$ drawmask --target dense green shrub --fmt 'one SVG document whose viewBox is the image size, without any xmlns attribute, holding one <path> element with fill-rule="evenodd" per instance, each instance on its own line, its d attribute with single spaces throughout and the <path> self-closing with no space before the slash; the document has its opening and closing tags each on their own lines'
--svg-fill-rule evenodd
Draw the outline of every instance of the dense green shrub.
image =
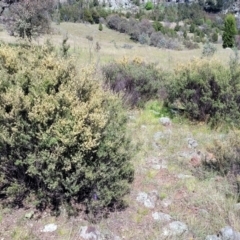
<svg viewBox="0 0 240 240">
<path fill-rule="evenodd" d="M 184 105 L 186 117 L 200 121 L 210 121 L 213 127 L 222 123 L 236 124 L 236 125 L 240 123 L 240 96 L 239 73 L 239 69 L 235 67 L 231 69 L 227 68 L 216 62 L 207 60 L 197 60 L 190 63 L 177 69 L 174 76 L 174 80 L 168 85 L 168 95 L 169 93 L 168 104 L 170 105 L 177 101 Z"/>
<path fill-rule="evenodd" d="M 152 10 L 154 7 L 153 3 L 149 1 L 145 4 L 145 9 L 148 10 Z"/>
<path fill-rule="evenodd" d="M 218 33 L 216 32 L 214 32 L 211 37 L 211 39 L 213 43 L 217 43 L 218 41 Z"/>
<path fill-rule="evenodd" d="M 190 33 L 194 33 L 196 28 L 196 27 L 193 23 L 191 24 L 189 29 Z"/>
<path fill-rule="evenodd" d="M 98 12 L 96 11 L 98 10 L 93 9 L 91 12 L 92 18 L 94 22 L 94 23 L 99 24 L 100 18 L 100 16 Z"/>
<path fill-rule="evenodd" d="M 126 118 L 125 112 L 116 96 L 101 88 L 99 79 L 95 79 L 92 68 L 77 70 L 70 60 L 61 58 L 52 52 L 46 46 L 42 48 L 32 47 L 25 48 L 21 47 L 12 47 L 1 45 L 0 52 L 0 146 L 1 157 L 0 166 L 0 195 L 5 196 L 14 203 L 20 205 L 26 197 L 32 196 L 38 207 L 44 208 L 50 205 L 57 207 L 61 204 L 73 205 L 77 201 L 82 201 L 89 207 L 101 208 L 122 202 L 122 197 L 129 191 L 129 184 L 133 179 L 133 169 L 130 162 L 131 151 L 128 139 L 125 134 Z"/>
<path fill-rule="evenodd" d="M 150 99 L 157 99 L 162 96 L 160 96 L 160 90 L 164 87 L 166 76 L 165 72 L 161 72 L 152 64 L 147 64 L 139 59 L 135 59 L 131 61 L 124 59 L 119 62 L 114 62 L 107 65 L 103 67 L 103 73 L 105 77 L 105 81 L 110 87 L 114 92 L 123 92 L 125 101 L 132 107 L 135 106 L 142 106 L 143 103 Z"/>
<path fill-rule="evenodd" d="M 84 9 L 83 12 L 83 20 L 92 24 L 94 23 L 94 22 L 91 11 L 88 9 Z"/>
<path fill-rule="evenodd" d="M 235 36 L 237 33 L 236 21 L 234 16 L 230 14 L 228 14 L 225 19 L 224 24 L 224 30 L 222 38 L 223 42 L 223 48 L 229 47 L 231 48 L 235 46 Z"/>
<path fill-rule="evenodd" d="M 155 21 L 153 24 L 153 28 L 154 28 L 156 32 L 161 31 L 162 31 L 163 27 L 162 23 L 158 22 L 160 21 Z"/>
<path fill-rule="evenodd" d="M 178 22 L 174 28 L 174 31 L 178 32 L 179 30 L 180 32 L 181 27 Z"/>
<path fill-rule="evenodd" d="M 103 29 L 102 23 L 99 23 L 99 29 L 98 27 L 99 31 L 100 31 L 104 30 Z"/>
<path fill-rule="evenodd" d="M 78 22 L 83 21 L 87 21 L 91 23 L 96 22 L 98 25 L 100 17 L 104 18 L 104 19 L 109 15 L 111 14 L 111 11 L 105 9 L 97 4 L 97 1 L 90 2 L 89 6 L 87 6 L 81 1 L 73 1 L 68 3 L 62 4 L 59 5 L 59 13 L 56 14 L 60 14 L 60 20 L 63 21 Z"/>
</svg>

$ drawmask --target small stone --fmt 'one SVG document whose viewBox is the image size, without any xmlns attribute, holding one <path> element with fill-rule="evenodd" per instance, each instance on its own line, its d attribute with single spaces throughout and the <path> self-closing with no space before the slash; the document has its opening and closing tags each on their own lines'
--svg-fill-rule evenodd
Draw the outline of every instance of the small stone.
<svg viewBox="0 0 240 240">
<path fill-rule="evenodd" d="M 164 134 L 161 132 L 156 132 L 153 137 L 155 141 L 157 141 L 164 138 Z"/>
<path fill-rule="evenodd" d="M 148 194 L 144 192 L 140 192 L 137 197 L 136 200 L 141 203 L 145 203 L 143 202 L 148 198 Z"/>
<path fill-rule="evenodd" d="M 154 208 L 155 207 L 155 203 L 150 199 L 146 199 L 144 202 L 144 206 L 148 208 Z"/>
<path fill-rule="evenodd" d="M 156 170 L 165 169 L 167 169 L 167 162 L 163 159 L 161 159 L 153 158 L 151 161 L 152 164 L 151 167 Z"/>
<path fill-rule="evenodd" d="M 48 224 L 46 225 L 45 225 L 43 230 L 41 231 L 44 232 L 53 232 L 57 230 L 57 225 L 53 224 Z"/>
<path fill-rule="evenodd" d="M 181 152 L 180 154 L 179 152 L 179 157 L 182 157 L 187 159 L 190 158 L 191 155 L 189 153 L 185 152 Z"/>
<path fill-rule="evenodd" d="M 152 168 L 156 170 L 160 170 L 161 169 L 161 165 L 159 164 L 154 164 L 153 163 Z"/>
<path fill-rule="evenodd" d="M 169 237 L 172 236 L 179 236 L 183 234 L 188 232 L 188 228 L 186 224 L 182 222 L 178 221 L 175 221 L 170 223 L 165 227 L 163 229 L 163 236 Z"/>
<path fill-rule="evenodd" d="M 91 226 L 82 226 L 80 229 L 80 237 L 84 239 L 85 240 L 101 240 L 101 235 L 100 233 L 95 227 Z"/>
<path fill-rule="evenodd" d="M 221 238 L 220 238 L 216 235 L 208 235 L 205 240 L 221 240 Z"/>
<path fill-rule="evenodd" d="M 118 236 L 114 236 L 113 239 L 114 240 L 120 240 L 122 239 Z"/>
<path fill-rule="evenodd" d="M 190 178 L 194 177 L 191 175 L 179 174 L 176 176 L 180 179 L 184 179 Z"/>
<path fill-rule="evenodd" d="M 25 218 L 30 219 L 33 217 L 34 213 L 34 211 L 30 211 L 32 212 L 29 212 L 25 214 Z"/>
<path fill-rule="evenodd" d="M 197 141 L 196 140 L 192 138 L 189 138 L 187 139 L 188 143 L 188 147 L 190 148 L 194 148 L 195 149 L 198 145 Z"/>
<path fill-rule="evenodd" d="M 169 199 L 164 199 L 164 201 L 163 199 L 161 203 L 162 205 L 162 206 L 166 208 L 172 204 L 172 201 Z"/>
<path fill-rule="evenodd" d="M 161 117 L 159 120 L 160 123 L 164 126 L 171 126 L 171 121 L 169 117 Z"/>
<path fill-rule="evenodd" d="M 240 238 L 240 234 L 239 232 L 235 232 L 230 226 L 227 226 L 223 228 L 220 231 L 220 235 L 222 239 L 223 240 L 239 240 Z"/>
<path fill-rule="evenodd" d="M 140 192 L 137 197 L 136 200 L 141 203 L 146 207 L 149 208 L 153 208 L 155 207 L 156 197 L 154 194 L 151 194 L 151 196 L 148 196 L 148 194 L 144 192 Z"/>
<path fill-rule="evenodd" d="M 172 220 L 172 217 L 168 214 L 167 214 L 160 212 L 154 212 L 152 215 L 153 219 L 157 221 L 164 222 L 168 222 Z"/>
</svg>

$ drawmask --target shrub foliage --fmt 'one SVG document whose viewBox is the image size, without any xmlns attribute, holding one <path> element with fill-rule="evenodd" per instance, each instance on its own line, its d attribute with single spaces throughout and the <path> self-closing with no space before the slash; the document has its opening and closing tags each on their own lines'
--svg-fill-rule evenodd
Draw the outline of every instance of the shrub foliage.
<svg viewBox="0 0 240 240">
<path fill-rule="evenodd" d="M 69 204 L 78 201 L 84 202 L 89 206 L 105 207 L 122 201 L 122 197 L 128 192 L 129 184 L 133 178 L 133 170 L 130 160 L 130 149 L 129 141 L 125 133 L 126 116 L 119 100 L 114 95 L 102 90 L 91 69 L 84 69 L 78 72 L 70 60 L 60 58 L 46 47 L 42 49 L 35 47 L 25 48 L 19 47 L 1 46 L 0 53 L 0 151 L 1 155 L 0 164 L 0 194 L 6 196 L 16 204 L 21 204 L 27 196 L 34 196 L 37 206 L 42 208 L 51 205 L 56 207 L 64 203 Z"/>
<path fill-rule="evenodd" d="M 174 79 L 168 86 L 168 105 L 179 103 L 184 107 L 186 115 L 191 119 L 202 121 L 209 121 L 214 126 L 226 122 L 233 124 L 239 124 L 240 110 L 240 94 L 239 75 L 239 71 L 236 66 L 232 68 L 225 67 L 213 60 L 212 61 L 206 60 L 196 60 L 187 65 L 183 66 L 176 70 Z"/>
<path fill-rule="evenodd" d="M 224 24 L 224 30 L 222 38 L 223 40 L 223 48 L 231 47 L 229 48 L 231 48 L 235 46 L 235 36 L 237 33 L 236 21 L 234 16 L 230 14 L 228 14 L 225 19 Z"/>
<path fill-rule="evenodd" d="M 105 77 L 106 84 L 108 84 L 113 91 L 118 92 L 122 92 L 127 103 L 131 106 L 141 106 L 145 102 L 150 99 L 156 99 L 161 97 L 160 92 L 163 92 L 165 81 L 167 76 L 165 72 L 161 72 L 156 68 L 154 64 L 147 64 L 140 59 L 137 58 L 133 60 L 130 60 L 125 58 L 119 62 L 114 62 L 107 65 L 103 68 L 103 73 Z"/>
</svg>

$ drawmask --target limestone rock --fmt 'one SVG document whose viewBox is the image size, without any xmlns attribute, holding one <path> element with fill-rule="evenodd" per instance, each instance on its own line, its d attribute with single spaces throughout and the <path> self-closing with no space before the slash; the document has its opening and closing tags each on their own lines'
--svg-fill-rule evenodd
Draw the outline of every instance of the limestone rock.
<svg viewBox="0 0 240 240">
<path fill-rule="evenodd" d="M 80 229 L 80 237 L 85 240 L 102 240 L 100 232 L 94 227 L 92 226 L 82 226 Z"/>
<path fill-rule="evenodd" d="M 240 240 L 240 233 L 233 230 L 230 226 L 227 226 L 225 227 L 220 230 L 220 234 L 218 235 L 220 235 L 222 240 Z"/>
<path fill-rule="evenodd" d="M 41 231 L 44 232 L 53 232 L 57 230 L 57 225 L 55 224 L 48 224 L 46 225 L 45 225 L 43 230 Z"/>
<path fill-rule="evenodd" d="M 188 143 L 188 148 L 191 148 L 195 149 L 198 145 L 197 141 L 196 140 L 192 138 L 189 138 L 187 139 Z"/>
<path fill-rule="evenodd" d="M 157 195 L 156 191 L 152 191 L 148 196 L 148 194 L 144 192 L 140 192 L 137 197 L 136 200 L 144 205 L 145 207 L 150 208 L 154 208 L 157 200 Z"/>
<path fill-rule="evenodd" d="M 155 212 L 151 214 L 153 215 L 152 216 L 154 220 L 161 222 L 169 222 L 173 219 L 172 218 L 169 214 L 167 214 L 160 212 Z"/>
<path fill-rule="evenodd" d="M 171 121 L 169 117 L 161 117 L 159 120 L 160 123 L 164 126 L 171 126 Z"/>
<path fill-rule="evenodd" d="M 168 237 L 174 237 L 183 235 L 183 234 L 188 232 L 188 228 L 186 224 L 182 222 L 179 221 L 175 221 L 170 223 L 165 227 L 163 229 L 163 236 Z"/>
</svg>

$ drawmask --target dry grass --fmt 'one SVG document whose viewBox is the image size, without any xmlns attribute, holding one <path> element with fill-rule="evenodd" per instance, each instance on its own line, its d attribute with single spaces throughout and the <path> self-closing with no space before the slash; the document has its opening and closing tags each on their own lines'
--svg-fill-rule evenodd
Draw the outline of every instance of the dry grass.
<svg viewBox="0 0 240 240">
<path fill-rule="evenodd" d="M 34 44 L 41 44 L 49 39 L 53 42 L 55 46 L 60 46 L 63 39 L 67 34 L 69 39 L 68 42 L 71 46 L 70 50 L 77 58 L 78 63 L 84 64 L 92 62 L 101 64 L 126 57 L 132 58 L 139 57 L 143 59 L 147 62 L 157 63 L 158 67 L 171 70 L 179 64 L 189 61 L 192 59 L 201 57 L 202 45 L 200 49 L 176 51 L 174 50 L 159 49 L 157 48 L 139 44 L 131 41 L 128 35 L 111 30 L 104 26 L 103 27 L 103 31 L 99 31 L 97 25 L 74 23 L 62 23 L 58 25 L 53 24 L 53 34 L 42 37 L 36 40 Z M 223 49 L 220 44 L 218 44 L 216 53 L 214 56 L 220 61 L 225 64 L 229 62 L 229 58 L 233 51 L 229 49 Z M 7 42 L 13 42 L 17 40 L 13 37 L 11 37 L 4 31 L 0 31 L 0 39 Z M 95 51 L 96 43 L 97 41 L 101 48 L 99 52 Z M 130 49 L 123 48 L 124 44 L 128 44 L 133 47 Z M 93 41 L 89 41 L 85 36 L 89 36 L 93 37 Z"/>
</svg>

